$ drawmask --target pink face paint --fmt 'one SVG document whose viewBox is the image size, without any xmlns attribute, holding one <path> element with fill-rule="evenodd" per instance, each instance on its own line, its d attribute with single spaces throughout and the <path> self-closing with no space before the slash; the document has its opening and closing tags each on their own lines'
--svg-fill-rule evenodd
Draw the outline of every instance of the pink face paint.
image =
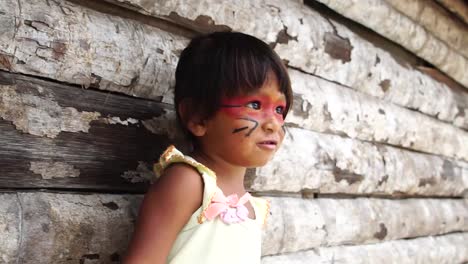
<svg viewBox="0 0 468 264">
<path fill-rule="evenodd" d="M 227 114 L 235 118 L 249 117 L 256 120 L 261 121 L 273 116 L 282 126 L 284 122 L 283 112 L 277 113 L 277 109 L 283 109 L 283 111 L 286 109 L 286 104 L 284 99 L 275 99 L 269 96 L 260 95 L 262 96 L 242 96 L 224 99 L 221 103 L 221 110 Z M 256 106 L 259 109 L 255 109 Z"/>
</svg>

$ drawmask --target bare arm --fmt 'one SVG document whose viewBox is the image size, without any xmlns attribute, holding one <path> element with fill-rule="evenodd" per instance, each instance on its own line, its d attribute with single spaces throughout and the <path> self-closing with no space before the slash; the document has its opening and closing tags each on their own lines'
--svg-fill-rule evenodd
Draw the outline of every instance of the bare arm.
<svg viewBox="0 0 468 264">
<path fill-rule="evenodd" d="M 150 187 L 141 205 L 138 219 L 132 240 L 123 264 L 144 264 L 149 263 L 153 264 L 166 263 L 169 252 L 179 232 L 188 221 L 192 214 L 201 206 L 203 195 L 203 182 L 201 177 L 195 169 L 185 164 L 175 164 L 166 170 L 159 180 Z"/>
</svg>

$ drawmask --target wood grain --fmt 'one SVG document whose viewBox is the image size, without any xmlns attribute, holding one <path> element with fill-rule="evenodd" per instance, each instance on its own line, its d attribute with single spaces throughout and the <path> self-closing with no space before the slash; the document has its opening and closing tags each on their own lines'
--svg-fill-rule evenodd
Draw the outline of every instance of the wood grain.
<svg viewBox="0 0 468 264">
<path fill-rule="evenodd" d="M 170 144 L 167 134 L 158 135 L 148 131 L 140 121 L 164 115 L 165 112 L 170 110 L 170 106 L 156 102 L 65 85 L 23 76 L 0 72 L 0 81 L 3 90 L 10 89 L 22 100 L 23 104 L 18 104 L 12 109 L 7 103 L 8 98 L 4 97 L 0 101 L 0 113 L 12 120 L 0 119 L 0 188 L 61 188 L 118 191 L 144 191 L 147 183 L 130 183 L 122 177 L 126 172 L 143 173 L 142 166 L 147 168 L 146 172 L 151 175 L 151 166 L 165 147 Z M 81 126 L 78 120 L 64 120 L 70 117 L 61 113 L 70 109 L 78 113 L 90 112 L 98 113 L 98 117 L 89 123 L 89 130 L 72 132 L 74 126 Z M 64 123 L 69 124 L 64 129 L 59 126 Z M 22 124 L 23 132 L 18 129 L 18 124 Z M 60 108 L 49 108 L 56 103 Z M 42 122 L 50 123 L 46 126 L 42 126 Z M 136 171 L 141 163 L 140 172 Z M 58 166 L 54 172 L 54 166 Z"/>
</svg>

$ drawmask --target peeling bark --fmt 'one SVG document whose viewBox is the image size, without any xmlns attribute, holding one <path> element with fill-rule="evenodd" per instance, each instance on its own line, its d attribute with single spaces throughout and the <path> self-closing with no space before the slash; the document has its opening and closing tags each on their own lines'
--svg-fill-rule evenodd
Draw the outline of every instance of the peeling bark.
<svg viewBox="0 0 468 264">
<path fill-rule="evenodd" d="M 5 120 L 10 121 L 15 125 L 17 129 L 29 134 L 54 138 L 62 131 L 73 132 L 88 132 L 91 122 L 98 119 L 100 114 L 96 112 L 81 112 L 71 107 L 62 107 L 56 102 L 54 98 L 45 96 L 41 96 L 41 87 L 37 87 L 36 91 L 28 91 L 28 93 L 18 94 L 16 86 L 10 86 L 0 85 L 0 117 Z"/>
<path fill-rule="evenodd" d="M 332 34 L 327 32 L 324 36 L 324 40 L 325 44 L 324 52 L 330 55 L 332 58 L 341 60 L 343 64 L 344 63 L 352 61 L 351 60 L 351 52 L 353 47 L 350 44 L 349 39 L 345 39 L 335 34 Z"/>
<path fill-rule="evenodd" d="M 145 182 L 150 182 L 152 183 L 155 179 L 156 177 L 150 166 L 144 162 L 139 161 L 136 170 L 126 171 L 121 175 L 121 177 L 132 183 Z"/>
<path fill-rule="evenodd" d="M 33 173 L 41 175 L 42 179 L 62 178 L 69 177 L 79 177 L 80 171 L 76 169 L 71 165 L 63 162 L 31 162 L 30 169 Z"/>
</svg>

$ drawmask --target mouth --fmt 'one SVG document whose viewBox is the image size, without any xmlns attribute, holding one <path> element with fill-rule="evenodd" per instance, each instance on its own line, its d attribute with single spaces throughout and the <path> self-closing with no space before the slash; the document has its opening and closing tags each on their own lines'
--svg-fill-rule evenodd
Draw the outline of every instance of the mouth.
<svg viewBox="0 0 468 264">
<path fill-rule="evenodd" d="M 258 146 L 263 149 L 270 150 L 275 150 L 277 148 L 278 142 L 279 141 L 273 140 L 263 140 L 265 141 L 258 142 L 257 145 Z"/>
</svg>

